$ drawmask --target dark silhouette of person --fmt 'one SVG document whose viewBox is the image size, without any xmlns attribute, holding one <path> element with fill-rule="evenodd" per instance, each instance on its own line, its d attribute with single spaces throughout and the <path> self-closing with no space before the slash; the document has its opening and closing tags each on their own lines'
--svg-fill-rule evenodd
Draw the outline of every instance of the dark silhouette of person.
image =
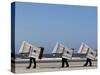
<svg viewBox="0 0 100 75">
<path fill-rule="evenodd" d="M 25 68 L 29 69 L 30 69 L 30 68 L 32 64 L 33 61 L 34 65 L 33 68 L 36 68 L 36 58 L 30 56 L 29 61 L 29 66 Z M 31 54 L 31 53 L 33 50 L 34 49 L 30 46 L 29 54 Z M 36 50 L 33 51 L 36 52 Z"/>
<path fill-rule="evenodd" d="M 65 63 L 66 63 L 66 67 L 69 67 L 68 59 L 67 58 L 63 58 L 62 56 L 62 66 L 63 68 Z M 70 48 L 73 50 L 74 50 L 74 48 Z M 68 50 L 67 53 L 69 53 Z M 65 49 L 65 48 L 64 47 L 64 49 Z"/>
<path fill-rule="evenodd" d="M 92 66 L 92 62 L 91 59 L 87 58 L 86 61 L 87 62 L 83 65 L 86 66 L 88 65 L 89 62 L 89 66 Z"/>
<path fill-rule="evenodd" d="M 92 60 L 88 58 L 86 60 L 86 64 L 85 62 L 84 66 L 87 66 L 89 62 L 89 67 L 90 66 L 92 66 Z M 93 55 L 92 51 L 91 54 Z M 89 47 L 88 50 L 89 52 Z M 88 52 L 87 53 L 88 55 Z"/>
<path fill-rule="evenodd" d="M 25 68 L 29 69 L 30 69 L 30 68 L 32 64 L 33 61 L 34 65 L 33 68 L 36 68 L 36 58 L 30 57 L 29 66 Z M 42 47 L 38 47 L 41 48 L 41 53 L 40 51 L 39 59 L 43 58 L 42 57 L 43 52 L 44 48 Z M 31 52 L 31 48 L 30 46 L 30 50 Z M 35 52 L 37 51 L 35 50 L 34 50 Z"/>
<path fill-rule="evenodd" d="M 30 62 L 28 67 L 26 68 L 29 69 L 31 67 L 32 63 L 33 60 L 34 64 L 33 68 L 36 68 L 36 58 L 30 57 Z"/>
<path fill-rule="evenodd" d="M 68 60 L 64 58 L 62 58 L 62 66 L 63 68 L 65 63 L 66 63 L 66 67 L 69 67 Z"/>
</svg>

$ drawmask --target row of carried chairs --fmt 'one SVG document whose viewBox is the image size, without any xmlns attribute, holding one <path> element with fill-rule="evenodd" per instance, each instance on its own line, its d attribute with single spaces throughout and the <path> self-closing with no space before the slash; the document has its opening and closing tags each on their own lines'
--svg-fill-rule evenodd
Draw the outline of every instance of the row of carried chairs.
<svg viewBox="0 0 100 75">
<path fill-rule="evenodd" d="M 30 68 L 33 60 L 34 64 L 34 68 L 36 68 L 36 59 L 42 59 L 42 57 L 44 49 L 43 47 L 37 47 L 33 45 L 32 45 L 29 43 L 25 41 L 24 41 L 21 46 L 20 51 L 19 49 L 19 53 L 25 55 L 26 53 L 27 57 L 31 58 L 30 59 L 30 62 L 28 67 L 26 68 Z M 57 43 L 52 52 L 53 54 L 58 53 L 60 53 L 62 58 L 62 67 L 64 67 L 64 63 L 66 63 L 66 66 L 69 67 L 68 60 L 71 60 L 73 55 L 73 49 L 69 48 L 65 48 L 63 44 Z M 87 66 L 89 62 L 89 67 L 90 66 L 92 66 L 92 60 L 96 60 L 95 59 L 97 55 L 97 52 L 93 50 L 93 49 L 86 45 L 87 44 L 82 43 L 82 44 L 78 52 L 79 53 L 85 53 L 86 55 L 86 59 L 87 57 L 86 62 L 84 65 L 85 66 Z"/>
</svg>

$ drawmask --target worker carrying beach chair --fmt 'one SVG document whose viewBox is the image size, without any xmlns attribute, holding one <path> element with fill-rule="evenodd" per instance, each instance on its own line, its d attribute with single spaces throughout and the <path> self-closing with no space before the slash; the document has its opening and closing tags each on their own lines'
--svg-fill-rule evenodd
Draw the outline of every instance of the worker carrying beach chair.
<svg viewBox="0 0 100 75">
<path fill-rule="evenodd" d="M 68 60 L 71 60 L 72 59 L 73 49 L 65 48 L 64 49 L 62 55 L 62 66 L 63 68 L 65 63 L 66 63 L 66 67 L 69 67 Z"/>
<path fill-rule="evenodd" d="M 20 54 L 24 56 L 29 58 L 29 66 L 25 68 L 30 69 L 33 61 L 34 64 L 33 68 L 36 68 L 36 59 L 42 59 L 42 57 L 44 49 L 43 47 L 37 47 L 32 45 L 25 41 L 23 41 L 21 47 L 19 51 Z"/>
<path fill-rule="evenodd" d="M 86 63 L 83 65 L 86 66 L 89 64 L 89 66 L 92 66 L 92 60 L 95 60 L 97 55 L 96 51 L 92 50 L 94 49 L 88 48 L 86 55 Z"/>
<path fill-rule="evenodd" d="M 63 44 L 57 42 L 52 52 L 52 53 L 56 55 L 57 54 L 61 54 L 62 60 L 62 69 L 64 66 L 66 62 L 66 67 L 70 67 L 69 66 L 68 60 L 72 59 L 73 49 L 65 48 Z"/>
<path fill-rule="evenodd" d="M 83 54 L 87 55 L 86 56 L 86 61 L 84 65 L 82 66 L 89 66 L 87 65 L 92 66 L 92 60 L 95 60 L 97 55 L 97 52 L 95 51 L 86 44 L 84 43 L 82 43 L 79 49 L 78 53 Z"/>
</svg>

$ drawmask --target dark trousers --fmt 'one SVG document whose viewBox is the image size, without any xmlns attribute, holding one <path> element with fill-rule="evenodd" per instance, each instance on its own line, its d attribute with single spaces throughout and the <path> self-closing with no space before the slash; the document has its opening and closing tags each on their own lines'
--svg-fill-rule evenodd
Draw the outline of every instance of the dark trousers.
<svg viewBox="0 0 100 75">
<path fill-rule="evenodd" d="M 36 68 L 36 59 L 31 57 L 30 58 L 30 62 L 28 67 L 27 68 L 28 70 L 31 66 L 32 64 L 32 60 L 34 64 L 33 68 Z"/>
<path fill-rule="evenodd" d="M 62 58 L 62 66 L 63 68 L 65 63 L 66 63 L 66 67 L 69 67 L 68 60 L 64 58 Z"/>
<path fill-rule="evenodd" d="M 91 59 L 87 58 L 86 63 L 83 65 L 86 66 L 88 65 L 89 62 L 89 66 L 92 66 L 92 62 Z"/>
</svg>

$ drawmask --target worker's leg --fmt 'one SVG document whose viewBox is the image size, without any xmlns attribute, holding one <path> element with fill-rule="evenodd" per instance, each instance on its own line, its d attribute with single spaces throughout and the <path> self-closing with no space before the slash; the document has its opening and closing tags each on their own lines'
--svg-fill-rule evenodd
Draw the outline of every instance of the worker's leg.
<svg viewBox="0 0 100 75">
<path fill-rule="evenodd" d="M 89 61 L 87 57 L 86 62 L 84 65 L 85 66 L 87 66 Z"/>
<path fill-rule="evenodd" d="M 64 58 L 62 58 L 62 67 L 64 67 Z"/>
<path fill-rule="evenodd" d="M 69 67 L 68 61 L 69 60 L 65 59 L 66 63 L 66 67 Z"/>
<path fill-rule="evenodd" d="M 37 59 L 33 58 L 33 62 L 34 64 L 33 68 L 36 68 L 36 60 Z"/>
<path fill-rule="evenodd" d="M 87 59 L 89 60 L 89 66 L 92 66 L 92 62 L 91 59 Z"/>
<path fill-rule="evenodd" d="M 32 58 L 30 57 L 29 67 L 28 65 L 27 69 L 29 69 L 31 66 L 32 62 Z"/>
</svg>

